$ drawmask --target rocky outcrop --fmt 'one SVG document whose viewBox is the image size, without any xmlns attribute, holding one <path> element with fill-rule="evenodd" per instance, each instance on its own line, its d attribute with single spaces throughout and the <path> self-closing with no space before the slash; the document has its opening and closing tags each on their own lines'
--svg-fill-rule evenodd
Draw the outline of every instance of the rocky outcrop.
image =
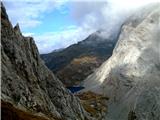
<svg viewBox="0 0 160 120">
<path fill-rule="evenodd" d="M 80 103 L 78 98 L 69 93 L 64 87 L 63 85 L 54 75 L 44 64 L 39 55 L 39 53 L 32 37 L 26 37 L 22 36 L 19 26 L 17 25 L 13 28 L 9 20 L 4 7 L 2 3 L 1 4 L 1 44 L 2 74 L 1 83 L 2 87 L 1 98 L 3 101 L 8 103 L 21 110 L 28 111 L 33 114 L 42 116 L 46 116 L 51 119 L 56 117 L 65 120 L 81 120 L 92 119 L 88 118 L 88 114 L 84 110 Z M 6 113 L 2 111 L 2 117 L 5 117 Z"/>
<path fill-rule="evenodd" d="M 106 62 L 102 64 L 100 68 L 98 69 L 85 80 L 84 85 L 86 87 L 86 91 L 89 90 L 96 92 L 102 93 L 106 95 L 110 98 L 108 106 L 108 113 L 106 117 L 106 120 L 151 120 L 159 120 L 160 118 L 160 57 L 160 5 L 158 2 L 157 5 L 150 5 L 146 6 L 142 9 L 138 10 L 134 15 L 126 21 L 122 28 L 120 36 L 112 55 Z"/>
<path fill-rule="evenodd" d="M 119 34 L 119 30 L 117 27 L 117 30 L 113 31 L 109 31 L 108 29 L 107 33 L 105 30 L 100 30 L 92 34 L 82 41 L 72 45 L 60 51 L 55 51 L 51 53 L 41 55 L 41 57 L 45 62 L 49 69 L 53 71 L 60 80 L 67 86 L 77 85 L 85 79 L 89 74 L 93 73 L 95 69 L 99 67 L 102 63 L 110 57 L 117 41 L 117 38 Z M 79 60 L 79 64 L 75 64 L 75 60 Z M 84 62 L 85 58 L 90 59 L 86 62 Z M 91 59 L 94 58 L 96 59 Z"/>
</svg>

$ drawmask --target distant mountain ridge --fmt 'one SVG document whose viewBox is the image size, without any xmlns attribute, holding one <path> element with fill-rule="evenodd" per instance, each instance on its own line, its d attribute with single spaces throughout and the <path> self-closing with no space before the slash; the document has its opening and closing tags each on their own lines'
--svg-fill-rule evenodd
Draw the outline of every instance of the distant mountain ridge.
<svg viewBox="0 0 160 120">
<path fill-rule="evenodd" d="M 45 62 L 49 69 L 51 69 L 65 85 L 70 86 L 79 84 L 79 83 L 95 70 L 95 68 L 99 67 L 101 64 L 102 63 L 112 55 L 112 51 L 115 45 L 119 35 L 120 30 L 119 29 L 116 31 L 112 31 L 108 32 L 104 30 L 100 30 L 90 35 L 84 40 L 70 46 L 60 51 L 54 51 L 48 54 L 42 54 L 41 57 Z M 77 62 L 74 61 L 79 61 L 79 65 Z"/>
</svg>

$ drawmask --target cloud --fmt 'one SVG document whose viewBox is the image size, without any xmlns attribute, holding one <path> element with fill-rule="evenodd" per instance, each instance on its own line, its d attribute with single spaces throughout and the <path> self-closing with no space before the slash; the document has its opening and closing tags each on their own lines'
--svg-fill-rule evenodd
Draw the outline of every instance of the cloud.
<svg viewBox="0 0 160 120">
<path fill-rule="evenodd" d="M 102 28 L 106 29 L 110 27 L 114 27 L 118 25 L 116 24 L 121 24 L 126 18 L 130 16 L 132 12 L 133 12 L 140 7 L 148 4 L 153 3 L 160 2 L 160 0 L 71 0 L 71 14 L 73 18 L 77 21 L 80 26 L 83 26 L 87 28 L 101 29 Z"/>
<path fill-rule="evenodd" d="M 25 28 L 31 28 L 36 27 L 42 23 L 43 21 L 40 19 L 43 18 L 43 13 L 48 12 L 50 12 L 55 9 L 59 9 L 65 2 L 65 0 L 61 1 L 63 0 L 58 1 L 52 0 L 20 0 L 5 0 L 3 2 L 7 9 L 7 12 L 9 15 L 13 24 L 15 25 L 18 21 L 22 29 Z"/>
<path fill-rule="evenodd" d="M 72 26 L 68 26 L 68 28 L 66 28 L 63 30 L 59 32 L 49 32 L 39 35 L 34 35 L 35 41 L 39 49 L 39 51 L 41 54 L 46 53 L 48 53 L 56 49 L 65 48 L 68 46 L 84 39 L 90 34 L 94 32 L 95 31 L 91 30 L 89 31 L 84 29 L 80 27 Z"/>
<path fill-rule="evenodd" d="M 34 33 L 22 33 L 24 37 L 25 35 L 26 37 L 29 36 L 34 36 L 36 34 Z"/>
<path fill-rule="evenodd" d="M 96 1 L 98 0 L 70 0 L 70 6 L 71 12 L 70 14 L 77 24 L 77 26 L 69 26 L 65 29 L 62 25 L 62 28 L 60 32 L 48 32 L 38 36 L 34 36 L 39 49 L 40 53 L 48 53 L 54 50 L 55 49 L 64 48 L 72 44 L 82 40 L 86 38 L 88 35 L 97 30 L 101 29 L 105 29 L 105 31 L 103 35 L 103 37 L 109 37 L 111 33 L 119 27 L 126 18 L 126 17 L 130 15 L 132 11 L 133 10 L 140 6 L 145 4 L 146 3 L 142 0 L 144 2 L 140 2 L 135 4 L 135 1 L 131 0 L 123 0 L 119 1 L 115 0 L 108 0 L 106 1 L 102 0 Z"/>
<path fill-rule="evenodd" d="M 127 17 L 129 17 L 132 12 L 139 7 L 150 3 L 156 2 L 160 2 L 160 0 L 22 0 L 5 0 L 4 3 L 7 9 L 7 11 L 11 19 L 13 24 L 17 24 L 17 20 L 20 24 L 21 29 L 26 28 L 31 28 L 36 27 L 42 23 L 43 14 L 47 12 L 50 12 L 56 9 L 62 10 L 61 12 L 65 15 L 69 11 L 62 11 L 65 9 L 61 9 L 65 3 L 69 3 L 70 11 L 69 15 L 71 16 L 74 21 L 75 21 L 76 25 L 70 25 L 67 27 L 62 26 L 60 30 L 62 31 L 55 32 L 51 31 L 47 31 L 39 35 L 32 33 L 24 33 L 24 35 L 29 35 L 33 36 L 39 49 L 40 53 L 47 53 L 52 51 L 55 49 L 63 48 L 75 43 L 84 39 L 90 34 L 100 29 L 105 29 L 105 34 L 103 34 L 103 37 L 108 37 L 110 33 L 111 33 L 118 28 Z"/>
<path fill-rule="evenodd" d="M 99 1 L 101 2 L 94 1 L 90 2 L 92 1 L 72 1 L 71 4 L 71 15 L 75 20 L 78 24 L 78 25 L 82 26 L 87 29 L 99 29 L 102 25 L 103 24 L 105 23 L 105 19 L 102 13 L 102 9 L 106 7 L 107 2 L 105 1 Z"/>
</svg>

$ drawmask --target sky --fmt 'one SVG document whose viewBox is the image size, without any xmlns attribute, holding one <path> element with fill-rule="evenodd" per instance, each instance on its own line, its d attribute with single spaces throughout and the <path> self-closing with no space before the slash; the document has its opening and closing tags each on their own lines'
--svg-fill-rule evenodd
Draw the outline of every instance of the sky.
<svg viewBox="0 0 160 120">
<path fill-rule="evenodd" d="M 138 7 L 150 3 L 155 2 L 159 2 L 160 0 L 2 0 L 6 8 L 8 15 L 14 27 L 18 22 L 24 36 L 33 36 L 36 43 L 41 54 L 48 53 L 52 51 L 57 49 L 64 48 L 79 41 L 84 40 L 87 36 L 96 31 L 100 29 L 105 29 L 109 31 L 117 25 L 117 23 L 121 22 L 125 19 L 128 14 Z"/>
</svg>

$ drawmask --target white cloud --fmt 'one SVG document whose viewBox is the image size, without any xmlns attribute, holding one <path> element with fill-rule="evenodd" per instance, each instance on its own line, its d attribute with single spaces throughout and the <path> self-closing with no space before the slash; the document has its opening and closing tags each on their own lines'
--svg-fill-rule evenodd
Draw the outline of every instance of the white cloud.
<svg viewBox="0 0 160 120">
<path fill-rule="evenodd" d="M 22 33 L 24 37 L 25 35 L 26 37 L 29 36 L 34 36 L 36 34 L 34 33 Z"/>
<path fill-rule="evenodd" d="M 115 24 L 115 27 L 118 23 L 118 22 L 120 23 L 125 20 L 127 16 L 132 15 L 130 14 L 139 7 L 152 3 L 160 2 L 160 0 L 71 0 L 71 7 L 72 13 L 71 13 L 73 17 L 79 24 L 79 25 L 84 26 L 91 28 L 98 29 L 103 28 L 114 27 Z"/>
<path fill-rule="evenodd" d="M 113 5 L 111 6 L 113 6 L 117 9 L 123 10 L 130 9 L 134 9 L 138 7 L 139 7 L 152 3 L 156 3 L 160 2 L 160 0 L 119 0 L 121 1 L 115 0 L 108 0 L 109 3 Z"/>
<path fill-rule="evenodd" d="M 136 4 L 134 3 L 133 5 L 133 0 L 123 0 L 119 1 L 115 0 L 108 0 L 106 1 L 102 0 L 96 1 L 98 0 L 72 0 L 71 2 L 70 0 L 71 10 L 71 15 L 77 23 L 79 27 L 73 26 L 69 26 L 65 28 L 62 25 L 62 31 L 58 32 L 55 32 L 45 33 L 41 35 L 35 37 L 36 42 L 38 46 L 40 53 L 46 53 L 50 52 L 55 49 L 63 48 L 68 46 L 71 44 L 76 43 L 84 39 L 90 34 L 95 31 L 99 29 L 105 29 L 108 31 L 102 36 L 108 37 L 110 32 L 114 32 L 113 31 L 118 25 L 119 24 L 120 25 L 122 21 L 126 18 L 126 14 L 138 6 L 139 6 L 145 3 L 144 1 Z"/>
<path fill-rule="evenodd" d="M 85 39 L 87 36 L 93 32 L 95 31 L 91 30 L 89 31 L 82 28 L 81 27 L 69 26 L 68 28 L 62 31 L 58 32 L 53 32 L 45 33 L 41 35 L 36 36 L 36 35 L 34 36 L 35 40 L 36 43 L 39 49 L 40 53 L 48 53 L 54 50 L 55 49 L 65 48 L 66 47 L 74 43 L 76 43 L 81 40 Z"/>
<path fill-rule="evenodd" d="M 7 7 L 7 11 L 14 25 L 18 22 L 17 21 L 19 22 L 22 29 L 28 27 L 35 27 L 41 24 L 42 23 L 41 18 L 43 18 L 43 13 L 52 11 L 53 9 L 57 9 L 61 10 L 63 5 L 67 2 L 71 3 L 70 4 L 71 15 L 77 24 L 77 26 L 69 26 L 64 28 L 62 25 L 61 31 L 57 32 L 49 32 L 38 35 L 31 33 L 24 33 L 25 35 L 34 36 L 37 45 L 39 49 L 40 53 L 47 53 L 52 51 L 52 50 L 66 47 L 72 44 L 84 39 L 90 34 L 95 31 L 99 29 L 106 29 L 108 34 L 114 30 L 116 29 L 116 27 L 120 25 L 132 11 L 133 10 L 140 6 L 155 2 L 160 2 L 160 0 L 22 0 L 5 0 L 5 6 Z M 66 14 L 66 11 L 62 11 L 63 14 Z"/>
<path fill-rule="evenodd" d="M 35 26 L 39 25 L 44 21 L 41 21 L 41 18 L 43 18 L 43 13 L 46 12 L 50 12 L 54 9 L 59 9 L 65 2 L 65 0 L 61 0 L 57 1 L 53 0 L 21 0 L 4 0 L 3 2 L 7 9 L 7 13 L 9 14 L 11 20 L 14 25 L 15 25 L 18 21 L 22 29 L 24 28 L 28 28 L 37 27 Z"/>
</svg>

